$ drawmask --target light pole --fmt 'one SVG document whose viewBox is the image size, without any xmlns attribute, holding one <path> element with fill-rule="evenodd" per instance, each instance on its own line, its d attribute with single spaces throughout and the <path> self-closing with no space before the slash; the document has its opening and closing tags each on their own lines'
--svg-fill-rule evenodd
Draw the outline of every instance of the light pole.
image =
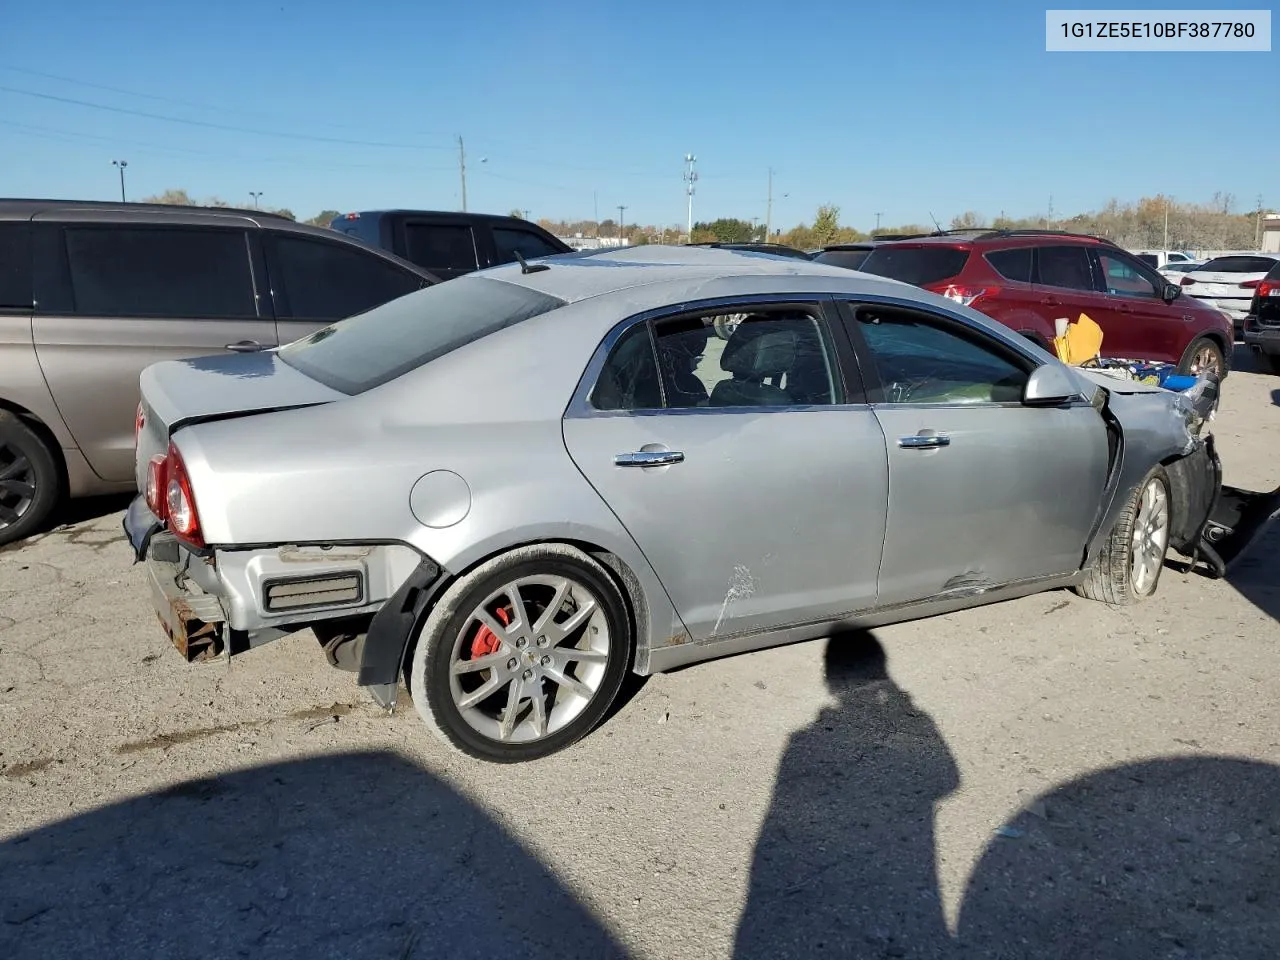
<svg viewBox="0 0 1280 960">
<path fill-rule="evenodd" d="M 772 189 L 773 171 L 771 167 L 768 170 L 768 181 L 765 240 L 768 241 L 771 230 L 772 214 Z"/>
<path fill-rule="evenodd" d="M 624 217 L 626 205 L 619 205 L 618 239 L 621 243 L 623 236 L 623 229 L 625 224 Z"/>
<path fill-rule="evenodd" d="M 253 199 L 254 207 L 255 211 L 259 209 L 259 200 L 262 195 L 262 191 L 249 191 L 250 195 Z"/>
<path fill-rule="evenodd" d="M 126 202 L 125 185 L 125 169 L 128 165 L 126 160 L 113 160 L 112 164 L 118 168 L 120 177 L 121 202 Z"/>
<path fill-rule="evenodd" d="M 691 154 L 686 154 L 685 158 L 686 168 L 683 178 L 687 185 L 687 193 L 688 211 L 687 226 L 688 242 L 692 243 L 693 203 L 693 198 L 695 191 L 695 186 L 698 176 L 695 169 L 696 157 Z"/>
</svg>

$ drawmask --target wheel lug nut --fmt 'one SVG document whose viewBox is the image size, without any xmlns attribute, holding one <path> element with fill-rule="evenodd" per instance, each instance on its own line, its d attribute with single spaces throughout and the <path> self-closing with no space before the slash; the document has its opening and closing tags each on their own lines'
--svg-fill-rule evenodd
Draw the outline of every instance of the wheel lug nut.
<svg viewBox="0 0 1280 960">
<path fill-rule="evenodd" d="M 530 670 L 525 670 L 522 676 L 522 680 L 528 681 L 533 679 L 533 672 Z"/>
<path fill-rule="evenodd" d="M 551 665 L 552 659 L 547 655 L 543 655 L 540 660 L 541 666 L 547 666 Z"/>
<path fill-rule="evenodd" d="M 514 657 L 508 660 L 507 666 L 509 670 L 514 670 L 518 667 L 518 662 Z"/>
<path fill-rule="evenodd" d="M 516 640 L 516 646 L 521 649 L 524 649 L 528 644 L 527 638 L 521 637 Z"/>
<path fill-rule="evenodd" d="M 546 636 L 539 636 L 536 642 L 537 646 L 545 648 L 548 644 L 548 640 Z"/>
</svg>

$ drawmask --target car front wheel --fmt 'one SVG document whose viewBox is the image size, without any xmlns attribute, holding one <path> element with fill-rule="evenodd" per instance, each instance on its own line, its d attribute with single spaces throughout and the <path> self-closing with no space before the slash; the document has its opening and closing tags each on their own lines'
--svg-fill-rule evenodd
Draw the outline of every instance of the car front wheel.
<svg viewBox="0 0 1280 960">
<path fill-rule="evenodd" d="M 1201 338 L 1191 344 L 1178 367 L 1179 373 L 1198 377 L 1201 373 L 1212 372 L 1221 380 L 1225 377 L 1227 368 L 1222 350 L 1214 340 L 1207 338 Z"/>
<path fill-rule="evenodd" d="M 407 680 L 421 720 L 447 743 L 472 756 L 494 762 L 517 762 L 546 756 L 573 744 L 601 721 L 617 695 L 629 664 L 631 645 L 630 622 L 621 592 L 605 568 L 582 551 L 562 544 L 537 544 L 511 551 L 479 566 L 450 585 L 425 621 L 414 651 Z"/>
<path fill-rule="evenodd" d="M 1156 590 L 1170 540 L 1171 519 L 1168 477 L 1162 467 L 1157 467 L 1149 473 L 1126 504 L 1101 550 L 1076 590 L 1081 596 L 1115 605 L 1126 605 L 1153 595 Z"/>
</svg>

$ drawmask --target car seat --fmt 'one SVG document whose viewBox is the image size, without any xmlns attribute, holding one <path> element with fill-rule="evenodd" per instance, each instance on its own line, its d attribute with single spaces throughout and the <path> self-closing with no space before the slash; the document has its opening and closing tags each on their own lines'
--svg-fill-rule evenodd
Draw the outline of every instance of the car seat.
<svg viewBox="0 0 1280 960">
<path fill-rule="evenodd" d="M 772 378 L 776 379 L 789 372 L 796 360 L 799 336 L 794 329 L 781 328 L 774 322 L 761 322 L 763 318 L 747 318 L 737 329 L 726 345 L 720 361 L 721 368 L 732 375 L 730 379 L 719 382 L 711 392 L 710 403 L 714 406 L 785 406 L 795 402 L 789 393 L 775 383 L 765 382 Z"/>
</svg>

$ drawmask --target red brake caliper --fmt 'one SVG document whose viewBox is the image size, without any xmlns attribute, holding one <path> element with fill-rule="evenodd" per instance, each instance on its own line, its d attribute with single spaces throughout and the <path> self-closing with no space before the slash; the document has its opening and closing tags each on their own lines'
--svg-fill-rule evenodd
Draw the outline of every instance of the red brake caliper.
<svg viewBox="0 0 1280 960">
<path fill-rule="evenodd" d="M 482 624 L 472 640 L 470 659 L 475 660 L 498 651 L 501 646 L 501 641 L 487 625 Z M 500 607 L 494 612 L 497 619 L 504 625 L 510 624 L 512 615 L 506 607 Z"/>
</svg>

